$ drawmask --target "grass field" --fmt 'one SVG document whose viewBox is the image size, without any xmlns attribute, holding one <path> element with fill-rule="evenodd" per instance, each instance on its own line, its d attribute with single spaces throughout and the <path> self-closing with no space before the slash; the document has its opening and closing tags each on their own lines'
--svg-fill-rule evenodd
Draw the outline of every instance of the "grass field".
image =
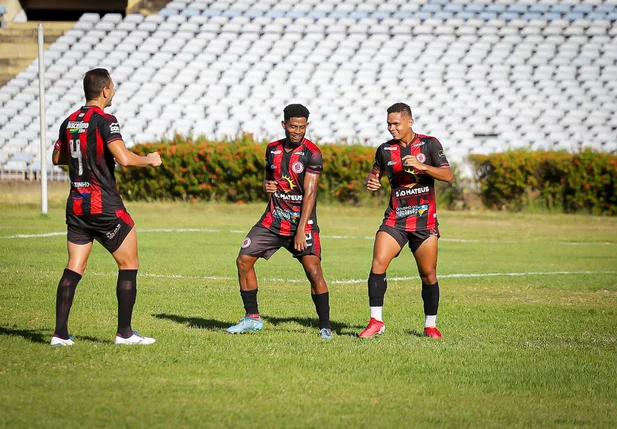
<svg viewBox="0 0 617 429">
<path fill-rule="evenodd" d="M 223 330 L 243 315 L 233 263 L 243 237 L 262 212 L 263 205 L 226 205 L 195 203 L 126 204 L 137 223 L 141 262 L 134 327 L 159 341 L 151 347 L 119 347 L 112 344 L 116 320 L 116 266 L 100 245 L 95 246 L 86 275 L 78 287 L 69 326 L 77 345 L 55 349 L 47 345 L 53 330 L 55 290 L 67 257 L 63 209 L 64 187 L 53 187 L 49 216 L 41 216 L 35 191 L 0 185 L 0 427 L 266 427 L 289 428 L 513 427 L 615 427 L 617 416 L 617 218 L 482 212 L 440 212 L 441 230 L 439 273 L 442 297 L 438 322 L 445 339 L 437 341 L 418 336 L 423 326 L 420 286 L 412 256 L 406 251 L 391 265 L 385 305 L 386 334 L 372 341 L 354 337 L 368 322 L 366 287 L 374 235 L 384 208 L 319 207 L 324 272 L 330 288 L 334 339 L 328 342 L 318 338 L 315 312 L 301 266 L 281 250 L 269 262 L 258 262 L 260 308 L 266 324 L 262 333 L 230 337 Z"/>
</svg>

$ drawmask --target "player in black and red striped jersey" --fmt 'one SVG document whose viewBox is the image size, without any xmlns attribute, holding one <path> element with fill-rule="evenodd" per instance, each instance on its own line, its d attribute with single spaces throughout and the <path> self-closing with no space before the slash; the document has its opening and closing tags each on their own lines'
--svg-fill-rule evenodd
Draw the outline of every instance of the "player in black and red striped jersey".
<svg viewBox="0 0 617 429">
<path fill-rule="evenodd" d="M 123 166 L 160 166 L 161 156 L 155 152 L 140 156 L 128 150 L 124 144 L 117 119 L 113 116 L 105 113 L 104 109 L 112 104 L 115 88 L 113 81 L 106 69 L 93 69 L 86 73 L 83 81 L 86 104 L 68 117 L 62 124 L 52 157 L 54 165 L 68 165 L 71 186 L 66 208 L 68 252 L 68 262 L 57 288 L 56 313 L 56 326 L 51 342 L 51 346 L 69 346 L 74 344 L 68 333 L 68 319 L 76 288 L 84 272 L 95 238 L 114 256 L 119 270 L 117 285 L 118 313 L 118 328 L 115 340 L 116 344 L 152 344 L 156 340 L 138 335 L 131 327 L 132 312 L 136 297 L 136 278 L 139 265 L 137 241 L 133 220 L 126 210 L 117 188 L 114 172 L 116 161 Z"/>
<path fill-rule="evenodd" d="M 240 291 L 246 315 L 237 323 L 226 330 L 231 333 L 240 333 L 263 329 L 263 322 L 258 312 L 257 295 L 258 287 L 254 264 L 260 257 L 267 260 L 282 246 L 301 262 L 311 286 L 311 293 L 319 319 L 320 336 L 325 339 L 332 338 L 329 316 L 329 293 L 321 268 L 321 247 L 316 212 L 316 196 L 318 179 L 323 169 L 322 155 L 320 149 L 305 137 L 308 124 L 309 110 L 301 104 L 292 104 L 285 107 L 282 125 L 285 131 L 286 138 L 271 143 L 266 147 L 264 190 L 272 196 L 262 217 L 249 232 L 242 245 L 236 261 L 240 286 Z"/>
<path fill-rule="evenodd" d="M 415 133 L 412 128 L 414 122 L 410 107 L 403 103 L 396 103 L 387 109 L 387 119 L 388 129 L 393 139 L 380 145 L 376 152 L 374 164 L 366 179 L 367 189 L 373 192 L 381 188 L 380 178 L 387 176 L 391 189 L 390 203 L 385 212 L 383 221 L 376 235 L 374 246 L 372 265 L 368 281 L 368 291 L 371 316 L 367 328 L 358 335 L 362 338 L 369 338 L 384 332 L 385 326 L 383 319 L 383 303 L 387 285 L 386 269 L 407 243 L 414 256 L 422 283 L 422 298 L 424 303 L 425 323 L 424 335 L 434 338 L 443 337 L 435 325 L 439 302 L 439 287 L 436 274 L 439 235 L 435 197 L 435 180 L 450 182 L 453 176 L 441 143 L 434 137 Z"/>
</svg>

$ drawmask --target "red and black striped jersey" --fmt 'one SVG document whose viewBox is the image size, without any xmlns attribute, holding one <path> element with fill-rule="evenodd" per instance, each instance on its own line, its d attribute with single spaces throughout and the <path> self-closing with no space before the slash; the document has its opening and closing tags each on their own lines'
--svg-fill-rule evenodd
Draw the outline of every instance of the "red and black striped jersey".
<svg viewBox="0 0 617 429">
<path fill-rule="evenodd" d="M 435 167 L 450 166 L 441 144 L 436 138 L 430 136 L 417 134 L 414 140 L 409 145 L 405 147 L 395 140 L 391 140 L 379 146 L 376 152 L 373 170 L 374 174 L 379 172 L 380 177 L 385 174 L 388 178 L 391 189 L 391 196 L 389 205 L 385 212 L 383 224 L 403 231 L 412 232 L 432 229 L 438 226 L 436 208 L 434 178 L 422 171 L 418 171 L 410 167 L 404 167 L 402 159 L 408 155 L 413 155 L 422 163 Z"/>
<path fill-rule="evenodd" d="M 73 214 L 79 216 L 98 215 L 102 214 L 115 216 L 116 210 L 125 209 L 117 187 L 114 174 L 115 166 L 115 159 L 107 147 L 109 143 L 122 139 L 118 122 L 114 116 L 106 114 L 98 106 L 84 106 L 70 115 L 61 125 L 55 149 L 60 152 L 64 151 L 68 153 L 71 188 L 67 202 L 67 214 Z"/>
<path fill-rule="evenodd" d="M 321 174 L 323 167 L 322 155 L 320 149 L 313 143 L 306 139 L 299 145 L 288 153 L 285 149 L 285 138 L 268 144 L 265 155 L 266 179 L 277 181 L 277 191 L 271 195 L 270 201 L 262 217 L 258 223 L 277 234 L 285 236 L 291 236 L 295 234 L 301 215 L 304 193 L 304 180 L 306 172 L 313 174 Z M 316 202 L 306 226 L 305 232 L 319 232 L 316 213 Z"/>
</svg>

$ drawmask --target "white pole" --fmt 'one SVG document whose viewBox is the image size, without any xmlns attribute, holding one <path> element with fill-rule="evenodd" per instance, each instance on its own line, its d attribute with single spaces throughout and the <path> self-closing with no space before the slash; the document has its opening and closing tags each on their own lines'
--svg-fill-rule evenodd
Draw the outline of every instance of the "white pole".
<svg viewBox="0 0 617 429">
<path fill-rule="evenodd" d="M 43 23 L 38 23 L 38 44 L 39 78 L 39 90 L 40 112 L 40 151 L 41 173 L 41 208 L 42 214 L 46 215 L 48 211 L 47 174 L 47 161 L 46 138 L 46 121 L 45 98 L 45 85 L 44 44 L 44 38 Z"/>
</svg>

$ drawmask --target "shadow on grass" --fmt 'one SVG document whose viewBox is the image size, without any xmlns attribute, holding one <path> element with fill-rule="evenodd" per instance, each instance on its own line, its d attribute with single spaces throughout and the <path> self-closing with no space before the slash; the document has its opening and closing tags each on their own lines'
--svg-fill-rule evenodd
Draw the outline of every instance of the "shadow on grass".
<svg viewBox="0 0 617 429">
<path fill-rule="evenodd" d="M 226 329 L 235 323 L 217 320 L 163 313 L 164 314 L 151 314 L 156 318 L 169 320 L 193 328 L 212 330 Z M 318 328 L 318 320 L 315 318 L 308 318 L 294 317 L 282 318 L 266 316 L 262 314 L 263 319 L 275 326 L 287 323 L 295 323 L 302 326 Z M 331 325 L 334 332 L 340 335 L 356 336 L 356 331 L 364 328 L 364 326 L 351 326 L 347 324 L 334 321 L 331 321 Z"/>
<path fill-rule="evenodd" d="M 4 327 L 0 327 L 0 336 L 18 336 L 34 343 L 48 344 L 53 334 L 52 330 L 38 329 L 23 329 Z M 75 336 L 76 341 L 82 340 L 100 343 L 105 342 L 97 338 L 89 336 Z"/>
<path fill-rule="evenodd" d="M 211 319 L 207 319 L 196 317 L 190 317 L 172 314 L 152 314 L 152 316 L 159 319 L 163 319 L 170 320 L 177 323 L 185 325 L 191 328 L 197 328 L 202 329 L 213 330 L 226 329 L 234 323 Z"/>
<path fill-rule="evenodd" d="M 317 329 L 319 325 L 317 318 L 298 317 L 287 317 L 283 318 L 267 316 L 262 315 L 262 318 L 275 326 L 286 323 L 295 323 L 303 326 Z M 331 320 L 331 326 L 333 331 L 339 335 L 357 336 L 356 330 L 360 330 L 365 327 L 356 325 L 352 326 L 348 324 Z"/>
</svg>

